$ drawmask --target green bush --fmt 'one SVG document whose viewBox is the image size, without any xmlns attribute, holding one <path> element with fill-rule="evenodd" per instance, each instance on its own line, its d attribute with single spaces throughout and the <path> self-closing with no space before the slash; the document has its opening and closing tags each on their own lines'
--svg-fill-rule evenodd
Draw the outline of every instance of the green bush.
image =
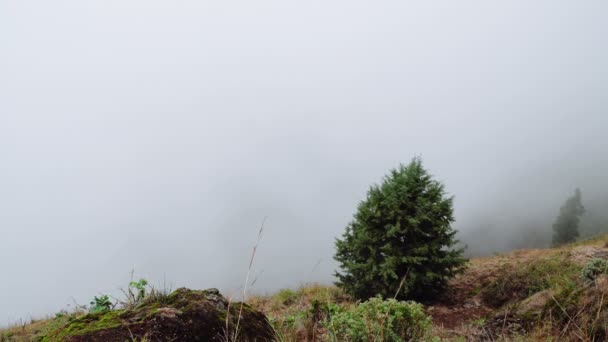
<svg viewBox="0 0 608 342">
<path fill-rule="evenodd" d="M 608 274 L 608 260 L 604 259 L 595 258 L 586 264 L 582 271 L 582 277 L 589 280 L 593 280 L 599 275 L 604 274 Z"/>
<path fill-rule="evenodd" d="M 324 323 L 330 335 L 331 341 L 420 341 L 430 339 L 430 331 L 432 324 L 431 318 L 425 314 L 422 305 L 411 301 L 398 301 L 394 299 L 382 300 L 379 296 L 353 306 L 342 306 L 334 304 L 329 304 L 329 313 Z"/>
<path fill-rule="evenodd" d="M 342 239 L 337 239 L 335 259 L 339 262 L 341 270 L 335 274 L 338 279 L 337 285 L 350 295 L 363 300 L 380 295 L 384 298 L 426 300 L 440 293 L 446 287 L 448 280 L 463 270 L 466 260 L 463 256 L 463 250 L 453 248 L 457 243 L 455 236 L 456 232 L 451 225 L 453 221 L 453 199 L 446 194 L 443 184 L 435 180 L 423 166 L 420 158 L 415 158 L 407 165 L 402 165 L 388 174 L 380 185 L 373 185 L 369 190 L 366 199 L 360 203 L 353 220 L 347 227 Z"/>
</svg>

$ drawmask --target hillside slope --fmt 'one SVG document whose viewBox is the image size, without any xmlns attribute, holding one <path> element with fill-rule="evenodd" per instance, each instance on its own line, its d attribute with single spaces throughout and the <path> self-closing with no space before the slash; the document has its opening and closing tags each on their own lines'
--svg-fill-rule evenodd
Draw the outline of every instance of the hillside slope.
<svg viewBox="0 0 608 342">
<path fill-rule="evenodd" d="M 547 249 L 519 250 L 499 255 L 471 259 L 465 272 L 451 280 L 447 292 L 433 303 L 426 303 L 425 310 L 433 319 L 433 336 L 441 340 L 468 341 L 520 340 L 587 341 L 605 341 L 608 333 L 608 279 L 605 274 L 608 270 L 608 261 L 597 263 L 608 258 L 608 235 L 557 248 Z M 253 297 L 249 300 L 252 306 L 267 314 L 284 341 L 321 341 L 331 339 L 331 334 L 324 325 L 314 320 L 314 303 L 338 303 L 344 306 L 357 304 L 334 287 L 311 285 L 295 290 L 284 289 L 273 295 Z"/>
<path fill-rule="evenodd" d="M 509 253 L 470 260 L 466 271 L 450 281 L 448 290 L 442 297 L 431 303 L 424 303 L 424 310 L 433 320 L 430 333 L 423 338 L 453 341 L 539 340 L 568 341 L 604 341 L 608 336 L 608 235 L 557 248 L 513 251 Z M 251 307 L 266 314 L 276 333 L 278 341 L 317 341 L 336 340 L 336 334 L 327 323 L 328 317 L 334 313 L 333 308 L 357 308 L 359 304 L 333 286 L 315 285 L 305 285 L 298 289 L 285 289 L 268 296 L 249 296 L 248 303 Z M 82 312 L 62 314 L 50 319 L 34 321 L 0 331 L 0 341 L 34 341 L 65 327 L 66 322 L 80 320 L 88 315 Z M 352 338 L 352 340 L 388 340 L 388 338 Z"/>
<path fill-rule="evenodd" d="M 604 236 L 559 248 L 547 249 L 520 250 L 501 255 L 472 259 L 467 270 L 450 282 L 450 288 L 440 302 L 427 308 L 427 312 L 432 315 L 437 332 L 444 337 L 460 336 L 472 340 L 518 339 L 527 340 L 571 340 L 598 341 L 605 340 L 608 329 L 608 316 L 605 296 L 608 292 L 608 282 L 605 274 L 608 263 L 602 261 L 608 258 L 608 237 Z"/>
</svg>

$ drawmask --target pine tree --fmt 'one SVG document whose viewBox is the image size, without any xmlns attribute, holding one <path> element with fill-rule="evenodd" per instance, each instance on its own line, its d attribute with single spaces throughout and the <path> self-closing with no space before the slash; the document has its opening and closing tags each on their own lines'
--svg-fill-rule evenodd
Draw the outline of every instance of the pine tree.
<svg viewBox="0 0 608 342">
<path fill-rule="evenodd" d="M 575 241 L 579 236 L 579 232 L 578 228 L 581 216 L 586 212 L 582 204 L 582 197 L 580 189 L 577 188 L 574 195 L 570 197 L 560 209 L 560 213 L 553 226 L 554 233 L 553 238 L 553 245 L 556 246 Z"/>
<path fill-rule="evenodd" d="M 347 227 L 342 239 L 336 239 L 336 253 L 335 258 L 340 264 L 342 272 L 336 272 L 337 284 L 348 293 L 360 299 L 365 299 L 378 295 L 386 298 L 396 296 L 401 299 L 411 299 L 424 300 L 434 296 L 446 286 L 447 280 L 462 270 L 466 261 L 462 254 L 463 249 L 454 249 L 456 231 L 452 229 L 453 215 L 453 198 L 447 197 L 442 184 L 432 178 L 424 168 L 420 158 L 414 158 L 407 166 L 401 165 L 386 176 L 381 185 L 370 186 L 366 199 L 359 204 L 357 213 Z"/>
</svg>

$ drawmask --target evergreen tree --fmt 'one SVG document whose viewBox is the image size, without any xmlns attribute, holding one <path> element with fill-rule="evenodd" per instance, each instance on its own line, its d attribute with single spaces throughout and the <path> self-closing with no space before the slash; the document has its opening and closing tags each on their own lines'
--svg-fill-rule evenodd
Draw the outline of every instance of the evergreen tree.
<svg viewBox="0 0 608 342">
<path fill-rule="evenodd" d="M 466 261 L 462 254 L 464 250 L 452 248 L 458 242 L 454 237 L 457 232 L 450 227 L 453 220 L 453 199 L 446 196 L 443 185 L 432 178 L 423 167 L 421 159 L 415 158 L 406 166 L 402 165 L 397 169 L 392 170 L 384 179 L 381 185 L 370 186 L 366 199 L 360 203 L 353 220 L 347 227 L 342 239 L 336 239 L 336 253 L 335 258 L 340 264 L 342 272 L 336 272 L 337 284 L 347 292 L 359 299 L 366 299 L 378 295 L 386 298 L 396 296 L 401 299 L 412 299 L 423 300 L 432 297 L 445 287 L 448 279 L 462 270 Z"/>
<path fill-rule="evenodd" d="M 582 204 L 582 198 L 580 189 L 576 188 L 574 196 L 568 198 L 564 205 L 560 208 L 560 213 L 556 221 L 553 226 L 554 233 L 553 238 L 553 245 L 555 246 L 575 241 L 579 236 L 579 232 L 578 228 L 581 216 L 586 212 Z"/>
</svg>

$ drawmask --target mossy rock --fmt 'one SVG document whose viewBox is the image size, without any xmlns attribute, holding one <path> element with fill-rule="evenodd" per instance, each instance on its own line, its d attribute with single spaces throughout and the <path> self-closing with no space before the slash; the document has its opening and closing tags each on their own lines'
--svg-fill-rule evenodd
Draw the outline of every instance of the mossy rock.
<svg viewBox="0 0 608 342">
<path fill-rule="evenodd" d="M 236 303 L 231 304 L 215 289 L 200 291 L 180 288 L 161 301 L 143 303 L 132 310 L 115 310 L 103 313 L 91 313 L 76 319 L 42 337 L 41 341 L 48 342 L 68 341 L 73 342 L 100 342 L 145 340 L 150 341 L 219 341 L 234 340 L 235 332 L 238 331 L 236 341 L 274 341 L 274 333 L 264 314 L 254 310 L 246 304 Z"/>
</svg>

